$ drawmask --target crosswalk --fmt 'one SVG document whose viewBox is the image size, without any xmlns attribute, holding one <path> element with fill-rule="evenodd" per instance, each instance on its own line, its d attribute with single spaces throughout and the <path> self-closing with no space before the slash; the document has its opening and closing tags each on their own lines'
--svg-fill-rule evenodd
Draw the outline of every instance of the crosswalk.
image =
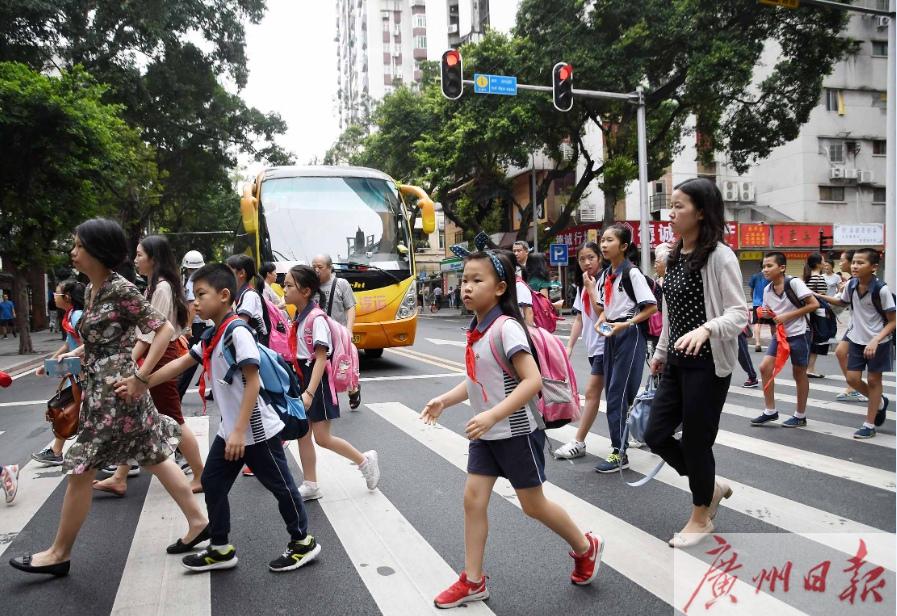
<svg viewBox="0 0 897 616">
<path fill-rule="evenodd" d="M 427 398 L 454 385 L 464 371 L 463 362 L 410 349 L 392 350 L 388 356 L 424 372 L 365 378 L 363 411 L 340 420 L 334 431 L 354 443 L 373 443 L 381 452 L 383 479 L 380 490 L 367 491 L 354 465 L 328 450 L 318 450 L 319 481 L 326 496 L 308 505 L 310 528 L 323 544 L 322 561 L 289 576 L 268 574 L 256 553 L 267 554 L 280 543 L 266 542 L 252 530 L 282 532 L 274 501 L 255 481 L 238 479 L 231 496 L 235 533 L 256 537 L 237 548 L 250 553 L 234 571 L 211 575 L 189 575 L 163 549 L 183 532 L 183 517 L 158 480 L 150 479 L 132 520 L 112 516 L 106 539 L 124 547 L 109 599 L 96 604 L 97 613 L 207 615 L 245 611 L 406 615 L 436 613 L 432 597 L 454 580 L 463 563 L 463 484 L 467 461 L 467 441 L 462 432 L 469 410 L 447 411 L 437 426 L 425 426 L 417 416 Z M 807 429 L 749 428 L 746 419 L 758 415 L 758 392 L 732 385 L 716 447 L 718 478 L 730 483 L 735 494 L 722 502 L 716 530 L 721 533 L 766 533 L 770 538 L 799 536 L 810 550 L 822 550 L 843 564 L 857 552 L 856 537 L 865 537 L 868 563 L 884 566 L 889 591 L 885 599 L 893 614 L 897 564 L 895 530 L 894 413 L 875 439 L 856 441 L 851 436 L 863 406 L 831 400 L 842 388 L 834 378 L 812 383 Z M 605 536 L 604 567 L 593 589 L 582 589 L 562 583 L 572 565 L 559 541 L 524 515 L 511 484 L 501 479 L 495 483 L 487 561 L 495 590 L 491 601 L 466 607 L 470 614 L 539 614 L 550 609 L 577 612 L 654 613 L 672 607 L 681 610 L 682 580 L 700 579 L 710 559 L 703 551 L 670 550 L 665 541 L 686 518 L 690 501 L 688 480 L 665 466 L 646 487 L 631 489 L 616 476 L 599 476 L 590 471 L 595 459 L 611 447 L 603 421 L 598 421 L 586 440 L 588 458 L 572 461 L 547 460 L 546 495 L 566 509 L 581 527 Z M 22 534 L 30 534 L 28 546 L 49 541 L 59 512 L 51 506 L 65 485 L 60 473 L 29 461 L 21 470 L 19 495 L 14 505 L 0 511 L 0 552 L 19 553 Z M 752 596 L 751 609 L 785 614 L 814 612 L 782 595 L 755 591 L 749 575 L 736 581 L 731 592 Z M 632 448 L 626 479 L 630 481 L 652 470 L 658 459 L 647 450 Z M 187 418 L 206 456 L 216 419 L 205 416 Z M 23 579 L 4 572 L 0 577 L 0 591 L 31 598 Z M 793 380 L 777 380 L 783 415 L 794 410 Z M 548 431 L 551 450 L 574 437 L 574 425 Z M 72 601 L 89 601 L 90 595 L 79 584 L 69 589 Z M 288 444 L 291 462 L 300 478 L 298 445 Z M 288 597 L 314 597 L 315 604 L 276 603 Z M 116 502 L 106 500 L 97 515 L 111 515 Z M 25 613 L 25 604 L 6 603 L 10 614 Z M 886 394 L 894 394 L 894 378 L 888 378 Z M 117 533 L 116 524 L 134 531 Z M 836 455 L 848 447 L 852 456 Z"/>
</svg>

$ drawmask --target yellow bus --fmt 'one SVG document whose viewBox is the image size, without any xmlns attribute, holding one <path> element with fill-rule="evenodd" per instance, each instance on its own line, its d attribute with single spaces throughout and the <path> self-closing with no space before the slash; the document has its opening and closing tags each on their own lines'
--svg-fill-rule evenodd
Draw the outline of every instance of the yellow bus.
<svg viewBox="0 0 897 616">
<path fill-rule="evenodd" d="M 384 348 L 413 345 L 417 321 L 417 276 L 410 216 L 404 198 L 414 196 L 420 209 L 423 233 L 430 234 L 435 228 L 434 204 L 419 187 L 398 184 L 386 174 L 369 168 L 325 166 L 284 166 L 265 169 L 252 183 L 245 186 L 241 203 L 242 233 L 238 233 L 236 251 L 252 253 L 257 262 L 273 261 L 281 274 L 297 263 L 309 264 L 317 254 L 331 255 L 335 274 L 351 283 L 357 302 L 353 342 L 369 356 L 380 357 Z"/>
</svg>

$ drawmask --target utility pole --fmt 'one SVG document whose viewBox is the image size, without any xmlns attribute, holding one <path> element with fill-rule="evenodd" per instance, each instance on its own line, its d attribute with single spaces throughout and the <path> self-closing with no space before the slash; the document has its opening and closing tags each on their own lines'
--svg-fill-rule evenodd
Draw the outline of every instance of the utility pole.
<svg viewBox="0 0 897 616">
<path fill-rule="evenodd" d="M 885 281 L 892 290 L 897 288 L 897 243 L 897 216 L 895 212 L 897 208 L 897 120 L 895 108 L 897 104 L 897 92 L 895 92 L 895 81 L 897 81 L 897 33 L 897 0 L 890 0 L 889 10 L 891 14 L 888 29 L 887 88 L 887 106 L 886 161 L 887 168 L 886 175 L 885 250 Z"/>
<path fill-rule="evenodd" d="M 538 236 L 539 212 L 537 194 L 537 187 L 535 165 L 535 151 L 532 154 L 531 180 L 532 200 L 532 211 L 534 235 L 534 242 L 533 251 L 538 253 Z"/>
</svg>

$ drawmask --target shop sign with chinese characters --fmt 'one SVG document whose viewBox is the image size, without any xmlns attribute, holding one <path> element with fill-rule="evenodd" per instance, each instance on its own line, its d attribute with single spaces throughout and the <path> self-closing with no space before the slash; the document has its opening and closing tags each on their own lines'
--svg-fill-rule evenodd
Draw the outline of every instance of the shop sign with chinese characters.
<svg viewBox="0 0 897 616">
<path fill-rule="evenodd" d="M 836 246 L 880 246 L 884 244 L 884 225 L 876 223 L 869 223 L 867 224 L 837 224 L 833 225 L 833 244 Z"/>
<path fill-rule="evenodd" d="M 801 247 L 805 248 L 810 247 L 819 247 L 820 233 L 824 236 L 832 236 L 832 225 L 775 224 L 773 227 L 773 244 L 776 249 L 780 250 L 784 248 Z"/>
<path fill-rule="evenodd" d="M 770 243 L 770 233 L 771 227 L 766 224 L 740 223 L 739 226 L 740 244 L 741 248 L 752 247 L 767 248 Z"/>
</svg>

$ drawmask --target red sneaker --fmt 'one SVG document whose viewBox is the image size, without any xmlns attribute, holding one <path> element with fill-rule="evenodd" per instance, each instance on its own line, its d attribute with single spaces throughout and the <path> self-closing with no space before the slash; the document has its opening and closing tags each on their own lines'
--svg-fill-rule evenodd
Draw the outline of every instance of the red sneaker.
<svg viewBox="0 0 897 616">
<path fill-rule="evenodd" d="M 437 608 L 446 609 L 456 607 L 469 602 L 486 600 L 489 596 L 486 586 L 486 578 L 485 574 L 480 582 L 472 583 L 467 580 L 466 572 L 462 572 L 458 580 L 434 599 L 434 603 Z"/>
<path fill-rule="evenodd" d="M 570 556 L 574 558 L 575 564 L 574 570 L 571 575 L 571 582 L 578 585 L 588 585 L 596 578 L 599 571 L 601 559 L 604 547 L 604 540 L 599 536 L 595 536 L 590 533 L 586 533 L 586 537 L 589 541 L 590 547 L 586 553 L 580 556 L 570 551 Z"/>
</svg>

